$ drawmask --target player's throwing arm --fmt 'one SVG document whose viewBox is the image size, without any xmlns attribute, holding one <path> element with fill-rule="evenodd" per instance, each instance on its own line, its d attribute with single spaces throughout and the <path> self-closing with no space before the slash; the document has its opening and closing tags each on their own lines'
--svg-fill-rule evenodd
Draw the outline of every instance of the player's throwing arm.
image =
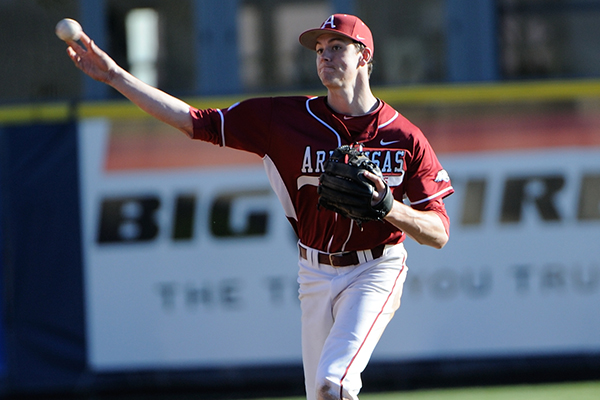
<svg viewBox="0 0 600 400">
<path fill-rule="evenodd" d="M 122 68 L 90 39 L 77 22 L 71 19 L 64 19 L 57 24 L 56 31 L 57 36 L 68 44 L 67 53 L 77 68 L 96 80 L 110 85 L 147 113 L 191 136 L 193 130 L 192 119 L 189 112 L 190 106 L 186 103 L 170 95 L 141 81 Z M 83 47 L 76 41 L 82 42 Z"/>
</svg>

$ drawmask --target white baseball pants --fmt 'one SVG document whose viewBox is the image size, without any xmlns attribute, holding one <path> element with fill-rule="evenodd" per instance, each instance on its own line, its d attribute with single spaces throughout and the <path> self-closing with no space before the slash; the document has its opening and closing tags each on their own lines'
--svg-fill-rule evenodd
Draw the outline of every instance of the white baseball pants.
<svg viewBox="0 0 600 400">
<path fill-rule="evenodd" d="M 361 374 L 366 367 L 374 349 L 387 325 L 400 305 L 402 290 L 408 268 L 405 263 L 407 255 L 403 245 L 387 246 L 384 253 L 380 258 L 349 267 L 335 267 L 317 263 L 316 250 L 307 248 L 307 259 L 299 258 L 299 295 L 302 313 L 302 350 L 307 400 L 336 400 L 347 399 L 356 400 L 362 385 Z"/>
</svg>

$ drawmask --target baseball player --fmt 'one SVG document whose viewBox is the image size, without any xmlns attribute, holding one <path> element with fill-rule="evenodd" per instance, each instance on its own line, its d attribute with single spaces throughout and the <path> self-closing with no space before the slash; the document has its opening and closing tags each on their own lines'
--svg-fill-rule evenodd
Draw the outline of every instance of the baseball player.
<svg viewBox="0 0 600 400">
<path fill-rule="evenodd" d="M 405 250 L 402 243 L 407 236 L 422 244 L 441 249 L 449 239 L 449 220 L 442 199 L 454 192 L 450 180 L 422 132 L 390 106 L 372 94 L 369 83 L 375 46 L 369 29 L 357 16 L 337 14 L 329 16 L 320 27 L 301 33 L 300 44 L 316 53 L 317 72 L 328 93 L 322 97 L 281 97 L 248 99 L 225 109 L 198 109 L 140 81 L 120 67 L 84 33 L 80 36 L 83 46 L 69 40 L 67 51 L 75 65 L 94 79 L 107 83 L 151 115 L 182 131 L 191 138 L 254 153 L 262 158 L 268 177 L 299 240 L 299 293 L 302 315 L 302 348 L 307 400 L 356 399 L 361 387 L 361 376 L 382 333 L 398 307 L 407 271 Z M 372 168 L 347 173 L 348 160 L 355 157 L 346 152 L 333 161 L 329 158 L 341 148 L 350 149 L 367 159 Z M 354 180 L 363 187 L 354 186 L 342 193 L 345 185 L 354 185 Z M 353 201 L 366 193 L 369 201 Z"/>
</svg>

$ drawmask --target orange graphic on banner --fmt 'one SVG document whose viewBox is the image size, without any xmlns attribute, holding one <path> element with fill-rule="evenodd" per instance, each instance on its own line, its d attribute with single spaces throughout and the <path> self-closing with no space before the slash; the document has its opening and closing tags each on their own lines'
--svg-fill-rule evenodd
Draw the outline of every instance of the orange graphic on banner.
<svg viewBox="0 0 600 400">
<path fill-rule="evenodd" d="M 498 151 L 513 150 L 518 151 L 562 147 L 600 147 L 600 114 L 592 112 L 585 113 L 567 109 L 534 111 L 524 109 L 519 112 L 510 111 L 479 112 L 474 110 L 458 115 L 447 111 L 440 115 L 428 115 L 415 109 L 414 116 L 410 111 L 404 114 L 422 130 L 438 154 L 464 152 Z M 251 153 L 216 146 L 212 144 L 190 139 L 183 134 L 160 122 L 149 119 L 127 121 L 113 121 L 105 167 L 107 171 L 183 168 L 203 168 L 262 164 L 261 158 Z"/>
</svg>

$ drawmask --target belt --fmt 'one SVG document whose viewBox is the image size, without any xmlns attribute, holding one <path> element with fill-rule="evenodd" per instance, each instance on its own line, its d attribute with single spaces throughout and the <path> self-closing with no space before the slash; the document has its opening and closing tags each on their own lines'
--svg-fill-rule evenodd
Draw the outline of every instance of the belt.
<svg viewBox="0 0 600 400">
<path fill-rule="evenodd" d="M 335 267 L 345 267 L 360 264 L 361 262 L 358 253 L 360 251 L 347 251 L 349 252 L 328 253 L 318 252 L 318 263 L 328 265 Z M 380 245 L 370 250 L 373 259 L 379 258 L 384 254 L 385 245 Z M 299 255 L 304 259 L 308 259 L 307 254 L 307 250 L 303 246 L 299 246 Z"/>
</svg>

